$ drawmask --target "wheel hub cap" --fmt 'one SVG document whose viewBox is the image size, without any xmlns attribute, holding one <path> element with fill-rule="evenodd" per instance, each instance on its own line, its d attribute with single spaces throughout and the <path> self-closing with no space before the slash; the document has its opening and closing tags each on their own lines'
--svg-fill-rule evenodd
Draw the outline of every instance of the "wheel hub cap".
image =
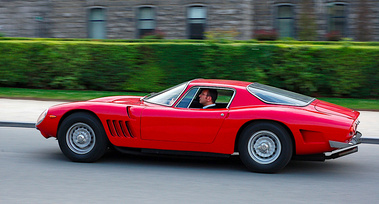
<svg viewBox="0 0 379 204">
<path fill-rule="evenodd" d="M 275 151 L 276 147 L 275 143 L 271 138 L 267 137 L 262 137 L 257 140 L 253 148 L 254 148 L 254 150 L 259 156 L 264 157 L 270 157 Z"/>
<path fill-rule="evenodd" d="M 86 140 L 84 136 L 83 135 L 79 135 L 77 138 L 77 142 L 81 144 L 85 143 Z"/>
<path fill-rule="evenodd" d="M 262 153 L 267 153 L 268 148 L 269 148 L 268 144 L 264 143 L 262 144 L 259 146 L 258 146 L 257 150 L 261 152 Z"/>
<path fill-rule="evenodd" d="M 276 160 L 279 156 L 281 151 L 281 144 L 279 139 L 274 133 L 270 131 L 262 130 L 263 131 L 259 131 L 252 135 L 249 141 L 248 146 L 248 150 L 251 157 L 253 159 L 257 162 L 261 164 L 267 164 L 271 163 Z"/>
<path fill-rule="evenodd" d="M 90 141 L 90 133 L 86 130 L 79 129 L 74 132 L 74 142 L 75 144 L 80 146 L 81 145 L 86 145 L 88 141 L 89 143 Z"/>
<path fill-rule="evenodd" d="M 95 134 L 92 128 L 88 125 L 84 123 L 76 123 L 71 126 L 67 132 L 66 137 L 67 144 L 70 149 L 74 152 L 78 154 L 85 154 L 91 151 L 93 148 L 95 144 Z"/>
</svg>

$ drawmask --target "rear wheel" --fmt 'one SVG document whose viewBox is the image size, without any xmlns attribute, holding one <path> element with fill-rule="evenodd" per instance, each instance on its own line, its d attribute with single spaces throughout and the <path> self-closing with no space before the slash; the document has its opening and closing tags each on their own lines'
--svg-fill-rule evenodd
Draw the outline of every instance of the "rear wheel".
<svg viewBox="0 0 379 204">
<path fill-rule="evenodd" d="M 104 129 L 102 125 L 99 120 L 95 117 L 88 113 L 81 113 L 75 113 L 67 117 L 62 123 L 58 131 L 58 142 L 61 150 L 66 157 L 73 161 L 82 162 L 93 162 L 97 160 L 102 157 L 107 149 L 108 143 Z"/>
<path fill-rule="evenodd" d="M 245 128 L 241 135 L 238 146 L 241 160 L 249 170 L 256 172 L 271 173 L 277 172 L 286 166 L 290 160 L 292 156 L 293 148 L 292 141 L 289 134 L 283 127 L 278 124 L 266 122 L 264 123 L 260 123 L 252 124 Z"/>
</svg>

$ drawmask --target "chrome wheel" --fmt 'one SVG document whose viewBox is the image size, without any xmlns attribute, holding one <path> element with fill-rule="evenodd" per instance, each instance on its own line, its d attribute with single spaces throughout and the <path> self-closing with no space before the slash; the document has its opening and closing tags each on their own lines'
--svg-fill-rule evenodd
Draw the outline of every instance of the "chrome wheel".
<svg viewBox="0 0 379 204">
<path fill-rule="evenodd" d="M 260 164 L 269 164 L 277 160 L 277 159 L 280 155 L 281 149 L 281 143 L 277 135 L 270 131 L 262 130 L 261 131 L 255 132 L 250 138 L 248 142 L 248 152 L 251 158 L 256 162 Z"/>
<path fill-rule="evenodd" d="M 71 160 L 77 162 L 94 162 L 101 158 L 105 153 L 108 147 L 109 142 L 101 122 L 96 116 L 90 113 L 84 112 L 77 112 L 73 113 L 63 120 L 58 130 L 58 134 L 57 135 L 60 148 L 63 154 Z"/>
<path fill-rule="evenodd" d="M 68 130 L 66 134 L 66 141 L 68 146 L 71 151 L 77 154 L 86 154 L 88 153 L 94 148 L 96 140 L 95 133 L 93 129 L 88 125 L 84 123 L 78 122 L 79 123 L 74 123 Z"/>
</svg>

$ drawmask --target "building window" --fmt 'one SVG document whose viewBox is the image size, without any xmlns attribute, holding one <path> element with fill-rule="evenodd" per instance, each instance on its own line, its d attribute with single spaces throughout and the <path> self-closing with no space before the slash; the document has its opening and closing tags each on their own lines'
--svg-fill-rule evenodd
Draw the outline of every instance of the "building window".
<svg viewBox="0 0 379 204">
<path fill-rule="evenodd" d="M 140 38 L 146 35 L 153 34 L 155 30 L 155 12 L 153 7 L 140 7 L 138 10 L 138 26 L 137 24 L 138 30 L 138 37 Z"/>
<path fill-rule="evenodd" d="M 294 13 L 293 6 L 289 5 L 282 5 L 277 7 L 277 29 L 279 33 L 280 38 L 287 37 L 294 37 Z"/>
<path fill-rule="evenodd" d="M 106 38 L 105 19 L 105 9 L 103 8 L 93 8 L 89 10 L 89 38 L 100 39 L 104 39 Z"/>
<path fill-rule="evenodd" d="M 47 22 L 45 21 L 43 16 L 39 16 L 35 18 L 36 22 L 37 22 L 36 37 L 43 38 L 49 37 L 48 36 Z"/>
<path fill-rule="evenodd" d="M 346 36 L 346 32 L 347 20 L 346 16 L 347 14 L 346 9 L 346 5 L 344 4 L 332 4 L 328 6 L 328 29 L 329 33 L 335 32 L 339 32 L 337 33 L 342 36 Z"/>
<path fill-rule="evenodd" d="M 202 6 L 192 6 L 188 8 L 187 16 L 188 32 L 188 38 L 191 39 L 204 39 L 204 35 L 206 19 L 206 8 Z"/>
</svg>

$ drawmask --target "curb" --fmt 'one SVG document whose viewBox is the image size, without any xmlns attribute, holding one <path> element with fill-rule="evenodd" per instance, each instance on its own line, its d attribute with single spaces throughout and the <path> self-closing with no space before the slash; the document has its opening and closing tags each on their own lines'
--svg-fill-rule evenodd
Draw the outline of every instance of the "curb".
<svg viewBox="0 0 379 204">
<path fill-rule="evenodd" d="M 30 123 L 14 122 L 4 122 L 0 121 L 0 127 L 12 127 L 27 128 L 35 128 L 35 123 Z"/>
<path fill-rule="evenodd" d="M 361 138 L 361 142 L 367 144 L 379 144 L 379 139 L 377 138 Z"/>
</svg>

